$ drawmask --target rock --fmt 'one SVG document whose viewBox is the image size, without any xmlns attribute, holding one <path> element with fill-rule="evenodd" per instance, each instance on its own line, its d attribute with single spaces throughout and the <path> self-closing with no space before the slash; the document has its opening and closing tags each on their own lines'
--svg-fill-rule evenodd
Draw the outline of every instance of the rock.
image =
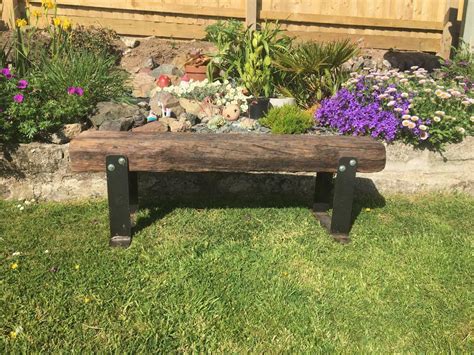
<svg viewBox="0 0 474 355">
<path fill-rule="evenodd" d="M 178 53 L 173 59 L 171 62 L 171 64 L 180 69 L 185 69 L 184 68 L 186 63 L 188 59 L 187 54 L 185 51 Z M 185 70 L 181 70 L 183 71 Z"/>
<path fill-rule="evenodd" d="M 122 37 L 121 39 L 124 44 L 129 48 L 136 48 L 140 43 L 139 39 L 127 37 Z"/>
<path fill-rule="evenodd" d="M 151 70 L 153 70 L 157 65 L 152 57 L 148 57 L 142 64 L 141 67 L 143 68 L 147 68 Z"/>
<path fill-rule="evenodd" d="M 145 101 L 139 101 L 137 105 L 141 108 L 148 109 L 149 107 L 149 103 Z"/>
<path fill-rule="evenodd" d="M 184 112 L 178 118 L 180 121 L 185 120 L 189 122 L 190 122 L 191 125 L 193 125 L 197 124 L 198 119 L 196 115 L 191 114 Z"/>
<path fill-rule="evenodd" d="M 133 117 L 133 127 L 138 127 L 144 125 L 146 122 L 146 116 L 139 110 L 137 110 Z"/>
<path fill-rule="evenodd" d="M 132 89 L 133 87 L 132 95 L 136 97 L 143 98 L 150 97 L 150 92 L 156 88 L 155 78 L 146 73 L 140 72 L 137 74 L 135 74 L 132 80 Z"/>
<path fill-rule="evenodd" d="M 162 102 L 165 108 L 170 108 L 172 112 L 178 118 L 184 111 L 182 107 L 181 107 L 177 98 L 169 93 L 162 91 L 158 91 L 150 98 L 150 107 L 153 112 L 158 115 L 161 115 L 162 108 L 160 107 Z"/>
<path fill-rule="evenodd" d="M 168 126 L 172 126 L 170 125 L 173 124 L 179 121 L 175 118 L 171 117 L 161 117 L 158 121 L 168 125 Z"/>
<path fill-rule="evenodd" d="M 125 104 L 113 102 L 99 102 L 96 107 L 96 113 L 89 119 L 95 127 L 99 127 L 103 124 L 108 121 L 115 121 L 127 117 L 132 118 L 135 114 L 137 110 L 136 106 Z"/>
<path fill-rule="evenodd" d="M 82 132 L 82 125 L 78 123 L 75 123 L 71 124 L 67 124 L 62 127 L 59 131 L 51 135 L 50 139 L 51 143 L 56 144 L 63 144 L 67 143 L 73 138 Z"/>
<path fill-rule="evenodd" d="M 169 130 L 169 126 L 166 124 L 160 121 L 155 121 L 146 124 L 140 127 L 133 128 L 131 132 L 152 132 L 159 133 L 166 132 Z"/>
<path fill-rule="evenodd" d="M 243 128 L 248 130 L 252 130 L 256 128 L 258 124 L 257 121 L 257 120 L 249 118 L 242 118 L 240 121 L 239 125 Z"/>
<path fill-rule="evenodd" d="M 191 129 L 191 124 L 187 121 L 174 121 L 169 123 L 171 124 L 169 125 L 171 133 L 172 132 L 183 132 L 187 131 Z"/>
<path fill-rule="evenodd" d="M 133 117 L 124 117 L 126 118 L 121 118 L 116 120 L 104 122 L 99 128 L 99 131 L 126 131 L 132 128 L 134 121 Z"/>
<path fill-rule="evenodd" d="M 200 102 L 195 100 L 192 100 L 184 98 L 179 98 L 179 102 L 181 106 L 186 112 L 186 113 L 198 116 L 201 111 L 202 106 Z"/>
<path fill-rule="evenodd" d="M 183 76 L 183 72 L 177 68 L 177 67 L 172 64 L 161 64 L 160 66 L 154 69 L 151 73 L 153 77 L 157 78 L 161 75 L 171 75 L 179 77 Z"/>
<path fill-rule="evenodd" d="M 221 108 L 210 103 L 201 103 L 201 110 L 198 114 L 198 118 L 203 122 L 207 122 L 213 117 L 221 114 Z"/>
</svg>

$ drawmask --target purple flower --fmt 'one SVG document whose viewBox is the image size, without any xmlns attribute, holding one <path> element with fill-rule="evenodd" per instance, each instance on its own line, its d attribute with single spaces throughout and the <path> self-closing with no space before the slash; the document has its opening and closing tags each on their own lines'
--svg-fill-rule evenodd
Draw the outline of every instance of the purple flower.
<svg viewBox="0 0 474 355">
<path fill-rule="evenodd" d="M 11 79 L 12 77 L 11 71 L 7 68 L 2 68 L 1 70 L 1 74 L 5 76 L 7 79 Z"/>
<path fill-rule="evenodd" d="M 75 93 L 79 96 L 83 96 L 84 94 L 84 89 L 81 87 L 76 87 L 75 89 Z"/>
<path fill-rule="evenodd" d="M 17 86 L 20 89 L 26 89 L 28 87 L 29 83 L 25 80 L 21 79 L 23 80 L 19 80 Z"/>
<path fill-rule="evenodd" d="M 84 94 L 84 89 L 81 87 L 69 87 L 67 91 L 69 95 L 73 95 L 75 94 L 79 96 L 83 96 Z"/>
<path fill-rule="evenodd" d="M 20 103 L 23 102 L 24 98 L 25 97 L 21 94 L 18 94 L 14 96 L 13 99 L 16 103 Z"/>
</svg>

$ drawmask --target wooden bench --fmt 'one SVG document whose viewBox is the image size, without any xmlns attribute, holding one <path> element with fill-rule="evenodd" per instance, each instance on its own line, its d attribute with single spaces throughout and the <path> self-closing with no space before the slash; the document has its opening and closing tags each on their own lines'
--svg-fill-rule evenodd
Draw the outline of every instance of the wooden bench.
<svg viewBox="0 0 474 355">
<path fill-rule="evenodd" d="M 70 143 L 70 155 L 72 171 L 79 172 L 106 171 L 110 220 L 111 246 L 129 246 L 132 238 L 132 225 L 130 216 L 138 210 L 138 197 L 137 172 L 167 172 L 172 171 L 201 172 L 317 172 L 314 201 L 314 214 L 325 228 L 339 241 L 347 243 L 350 230 L 354 188 L 356 172 L 377 172 L 384 168 L 386 160 L 385 148 L 383 144 L 368 137 L 294 135 L 158 133 L 107 132 L 89 131 L 81 134 Z M 327 215 L 332 201 L 332 216 Z"/>
</svg>

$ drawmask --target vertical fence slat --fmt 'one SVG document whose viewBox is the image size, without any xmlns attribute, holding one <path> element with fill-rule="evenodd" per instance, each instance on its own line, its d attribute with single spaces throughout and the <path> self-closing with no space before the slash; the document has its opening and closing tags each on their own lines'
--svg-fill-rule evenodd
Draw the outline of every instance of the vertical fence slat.
<svg viewBox="0 0 474 355">
<path fill-rule="evenodd" d="M 259 0 L 247 0 L 246 3 L 246 25 L 251 27 L 252 29 L 256 29 L 257 19 L 257 1 Z"/>
<path fill-rule="evenodd" d="M 18 0 L 3 0 L 2 3 L 2 11 L 1 16 L 2 16 L 1 20 L 10 28 L 14 28 L 15 24 L 15 20 L 18 18 L 18 10 L 19 12 L 18 4 Z"/>
</svg>

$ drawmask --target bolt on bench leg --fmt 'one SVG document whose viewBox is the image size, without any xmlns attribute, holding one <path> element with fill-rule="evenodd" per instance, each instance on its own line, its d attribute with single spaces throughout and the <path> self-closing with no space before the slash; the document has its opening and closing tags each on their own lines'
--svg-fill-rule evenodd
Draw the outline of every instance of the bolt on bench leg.
<svg viewBox="0 0 474 355">
<path fill-rule="evenodd" d="M 128 158 L 118 155 L 106 156 L 107 185 L 110 223 L 110 246 L 128 247 L 131 243 L 131 239 L 130 200 L 131 191 L 134 187 L 130 185 L 130 177 L 128 167 Z"/>
<path fill-rule="evenodd" d="M 330 203 L 332 183 L 332 173 L 318 173 L 316 179 L 315 202 L 313 209 L 316 218 L 320 221 L 321 225 L 329 231 L 335 240 L 345 244 L 350 241 L 348 234 L 351 228 L 352 214 L 353 197 L 356 173 L 357 169 L 357 160 L 353 158 L 341 158 L 339 162 L 337 174 L 335 179 L 332 218 L 327 213 Z"/>
</svg>

